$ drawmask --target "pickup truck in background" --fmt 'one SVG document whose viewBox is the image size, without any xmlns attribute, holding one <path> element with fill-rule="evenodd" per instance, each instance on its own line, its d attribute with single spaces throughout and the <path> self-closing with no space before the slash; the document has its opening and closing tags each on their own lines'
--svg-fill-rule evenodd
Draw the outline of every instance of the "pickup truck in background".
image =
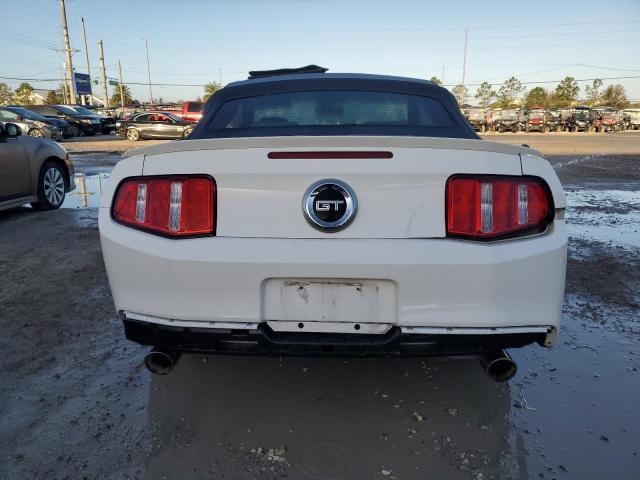
<svg viewBox="0 0 640 480">
<path fill-rule="evenodd" d="M 192 121 L 197 122 L 202 118 L 203 112 L 204 103 L 196 101 L 185 101 L 182 105 L 182 110 L 174 113 L 183 119 L 188 121 Z"/>
</svg>

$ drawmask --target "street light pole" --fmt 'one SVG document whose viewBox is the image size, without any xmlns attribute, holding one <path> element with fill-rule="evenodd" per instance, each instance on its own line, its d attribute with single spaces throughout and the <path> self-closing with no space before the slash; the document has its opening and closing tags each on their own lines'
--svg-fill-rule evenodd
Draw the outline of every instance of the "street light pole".
<svg viewBox="0 0 640 480">
<path fill-rule="evenodd" d="M 153 98 L 151 80 L 150 68 L 149 55 L 148 40 L 146 36 L 145 38 L 146 58 L 147 62 L 148 78 L 149 91 L 150 99 L 150 105 L 153 104 Z"/>
<path fill-rule="evenodd" d="M 87 73 L 89 77 L 89 85 L 91 85 L 91 74 L 89 58 L 86 32 L 84 19 L 85 18 L 81 17 L 81 20 L 84 40 L 85 54 Z M 89 104 L 93 106 L 93 99 L 92 95 L 89 95 Z"/>
<path fill-rule="evenodd" d="M 73 68 L 71 54 L 71 50 L 68 31 L 65 4 L 65 0 L 60 0 L 60 9 L 65 55 L 66 59 L 65 63 L 65 67 L 69 81 L 68 86 L 70 103 L 73 104 L 76 102 L 76 94 L 73 73 Z"/>
<path fill-rule="evenodd" d="M 462 74 L 462 85 L 464 91 L 465 83 L 466 72 L 467 52 L 467 42 L 468 30 L 465 30 L 465 34 L 464 53 L 463 63 Z"/>
<path fill-rule="evenodd" d="M 123 113 L 124 111 L 124 91 L 122 75 L 121 63 L 118 61 L 119 77 L 120 89 L 121 105 L 121 109 Z"/>
<path fill-rule="evenodd" d="M 104 60 L 103 43 L 101 39 L 98 43 L 100 58 L 100 65 L 102 85 L 103 89 L 104 102 L 104 106 L 106 109 L 109 105 L 106 74 Z"/>
</svg>

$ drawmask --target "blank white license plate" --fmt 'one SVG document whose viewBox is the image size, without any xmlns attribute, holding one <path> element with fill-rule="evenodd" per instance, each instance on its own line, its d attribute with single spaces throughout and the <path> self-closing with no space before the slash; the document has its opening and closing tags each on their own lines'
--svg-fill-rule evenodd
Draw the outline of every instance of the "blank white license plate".
<svg viewBox="0 0 640 480">
<path fill-rule="evenodd" d="M 264 320 L 336 322 L 375 323 L 395 323 L 397 315 L 395 284 L 388 280 L 341 280 L 313 279 L 281 279 L 275 278 L 266 280 L 263 292 Z"/>
</svg>

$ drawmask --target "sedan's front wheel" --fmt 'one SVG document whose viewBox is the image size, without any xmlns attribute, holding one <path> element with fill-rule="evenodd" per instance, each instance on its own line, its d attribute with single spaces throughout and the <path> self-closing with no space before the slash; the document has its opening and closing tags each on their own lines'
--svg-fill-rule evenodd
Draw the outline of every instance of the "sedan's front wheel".
<svg viewBox="0 0 640 480">
<path fill-rule="evenodd" d="M 194 128 L 188 128 L 184 130 L 184 134 L 183 135 L 185 139 L 192 133 L 193 129 Z"/>
<path fill-rule="evenodd" d="M 37 193 L 38 201 L 32 204 L 33 208 L 40 210 L 49 210 L 59 208 L 63 203 L 65 196 L 65 192 L 64 173 L 62 169 L 58 164 L 51 162 L 46 162 L 42 168 L 39 176 Z"/>
<path fill-rule="evenodd" d="M 70 130 L 71 128 L 72 136 L 75 137 L 79 137 L 81 134 L 82 133 L 80 128 L 76 125 L 71 125 Z"/>
<path fill-rule="evenodd" d="M 128 129 L 126 135 L 127 139 L 131 141 L 136 141 L 140 140 L 140 136 L 139 132 L 135 129 L 131 128 L 132 129 Z"/>
<path fill-rule="evenodd" d="M 42 130 L 35 128 L 30 130 L 29 129 L 28 135 L 32 137 L 41 138 L 45 138 L 44 132 Z"/>
</svg>

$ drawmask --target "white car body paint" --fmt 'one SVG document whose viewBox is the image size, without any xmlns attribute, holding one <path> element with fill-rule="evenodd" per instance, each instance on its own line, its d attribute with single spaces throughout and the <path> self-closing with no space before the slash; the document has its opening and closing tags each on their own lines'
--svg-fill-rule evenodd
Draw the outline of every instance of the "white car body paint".
<svg viewBox="0 0 640 480">
<path fill-rule="evenodd" d="M 274 331 L 297 331 L 303 322 L 305 331 L 344 333 L 385 333 L 393 325 L 408 333 L 469 334 L 547 332 L 546 345 L 551 346 L 556 339 L 562 311 L 566 264 L 567 233 L 565 221 L 558 215 L 545 232 L 526 237 L 489 242 L 445 238 L 445 183 L 452 174 L 534 175 L 547 181 L 557 210 L 566 206 L 563 190 L 552 167 L 533 150 L 476 140 L 369 137 L 295 137 L 181 141 L 136 151 L 116 165 L 101 201 L 99 223 L 103 253 L 116 309 L 128 318 L 164 325 L 189 327 L 254 329 L 262 322 L 268 323 Z M 109 212 L 116 186 L 131 175 L 209 174 L 217 183 L 217 236 L 174 240 L 157 236 L 114 223 Z M 353 224 L 340 232 L 326 233 L 311 227 L 302 214 L 302 195 L 311 184 L 326 177 L 345 181 L 357 194 L 359 209 Z M 392 159 L 268 159 L 270 151 L 307 151 L 387 150 L 393 153 Z"/>
</svg>

